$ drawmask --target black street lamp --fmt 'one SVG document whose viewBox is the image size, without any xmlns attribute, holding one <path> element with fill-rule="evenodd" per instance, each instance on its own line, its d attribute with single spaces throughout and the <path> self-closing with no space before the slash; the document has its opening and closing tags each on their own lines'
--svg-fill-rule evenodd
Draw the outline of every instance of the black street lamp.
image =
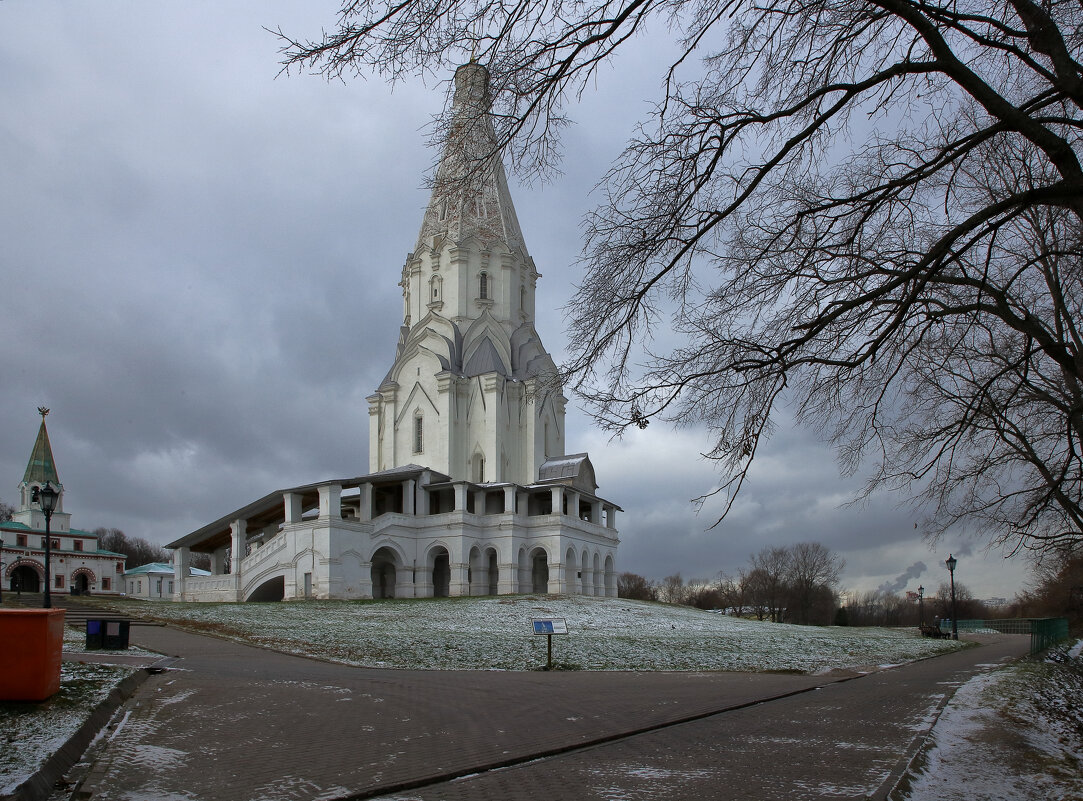
<svg viewBox="0 0 1083 801">
<path fill-rule="evenodd" d="M 923 599 L 924 587 L 920 585 L 918 589 L 919 609 L 919 627 L 922 628 L 924 627 L 923 605 Z"/>
<path fill-rule="evenodd" d="M 958 640 L 958 634 L 955 587 L 954 586 L 954 571 L 958 562 L 950 553 L 948 558 L 945 562 L 950 574 L 951 608 L 953 640 Z"/>
<path fill-rule="evenodd" d="M 45 584 L 43 600 L 43 608 L 51 608 L 51 595 L 50 591 L 51 577 L 50 561 L 51 549 L 51 518 L 56 508 L 59 496 L 59 492 L 48 481 L 44 484 L 33 489 L 32 501 L 39 502 L 45 517 Z"/>
</svg>

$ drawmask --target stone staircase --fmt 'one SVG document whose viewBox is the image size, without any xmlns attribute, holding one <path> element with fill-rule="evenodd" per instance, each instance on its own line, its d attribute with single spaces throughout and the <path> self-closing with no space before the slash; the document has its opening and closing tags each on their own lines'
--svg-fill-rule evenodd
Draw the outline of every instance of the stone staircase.
<svg viewBox="0 0 1083 801">
<path fill-rule="evenodd" d="M 65 621 L 67 625 L 85 629 L 86 620 L 127 621 L 130 626 L 161 626 L 161 624 L 93 604 L 81 602 L 79 597 L 67 594 L 53 593 L 50 600 L 53 608 L 63 608 L 65 612 Z M 42 593 L 22 593 L 17 595 L 11 592 L 4 592 L 5 603 L 9 604 L 13 602 L 18 605 L 30 608 L 42 608 L 44 597 Z"/>
</svg>

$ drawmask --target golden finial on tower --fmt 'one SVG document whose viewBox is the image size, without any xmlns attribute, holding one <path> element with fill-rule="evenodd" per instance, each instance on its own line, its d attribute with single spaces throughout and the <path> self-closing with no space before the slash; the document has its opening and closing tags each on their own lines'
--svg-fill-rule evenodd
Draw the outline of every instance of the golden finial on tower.
<svg viewBox="0 0 1083 801">
<path fill-rule="evenodd" d="M 50 413 L 50 409 L 43 406 L 39 406 L 37 410 L 40 415 L 44 418 Z"/>
</svg>

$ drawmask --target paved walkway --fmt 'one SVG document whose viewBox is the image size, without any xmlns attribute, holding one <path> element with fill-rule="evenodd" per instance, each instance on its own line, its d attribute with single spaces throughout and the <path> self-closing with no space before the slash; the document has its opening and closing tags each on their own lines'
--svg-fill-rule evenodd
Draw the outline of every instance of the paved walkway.
<svg viewBox="0 0 1083 801">
<path fill-rule="evenodd" d="M 167 628 L 132 630 L 132 643 L 180 658 L 174 670 L 149 678 L 117 716 L 115 726 L 91 754 L 95 764 L 78 791 L 94 801 L 255 801 L 387 797 L 419 799 L 741 799 L 866 798 L 882 785 L 953 688 L 975 673 L 1026 652 L 1028 638 L 998 637 L 977 648 L 858 678 L 856 673 L 819 676 L 722 673 L 535 673 L 369 670 L 288 656 Z"/>
</svg>

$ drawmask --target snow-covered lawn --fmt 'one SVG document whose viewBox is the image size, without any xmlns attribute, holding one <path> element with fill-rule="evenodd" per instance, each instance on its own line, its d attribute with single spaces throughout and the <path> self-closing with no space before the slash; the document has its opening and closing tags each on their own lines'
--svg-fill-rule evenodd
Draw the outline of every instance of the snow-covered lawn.
<svg viewBox="0 0 1083 801">
<path fill-rule="evenodd" d="M 12 793 L 16 787 L 28 778 L 79 729 L 99 702 L 105 699 L 113 688 L 132 673 L 132 668 L 64 661 L 61 667 L 61 690 L 49 700 L 39 703 L 15 702 L 0 702 L 0 796 Z"/>
<path fill-rule="evenodd" d="M 282 650 L 357 665 L 386 668 L 531 670 L 546 664 L 546 637 L 531 634 L 531 617 L 566 618 L 569 635 L 553 637 L 554 662 L 565 667 L 589 670 L 705 670 L 822 672 L 837 669 L 858 669 L 905 662 L 960 647 L 952 641 L 924 639 L 909 630 L 865 628 L 816 628 L 742 620 L 691 608 L 618 599 L 575 596 L 515 596 L 507 597 L 399 600 L 372 602 L 324 601 L 266 604 L 205 604 L 127 601 L 115 605 L 127 611 Z"/>
<path fill-rule="evenodd" d="M 917 775 L 900 797 L 909 801 L 972 801 L 976 799 L 996 799 L 1000 801 L 1030 801 L 1037 798 L 1052 801 L 1078 801 L 1083 793 L 1083 640 L 1073 646 L 1053 648 L 1043 662 L 1027 660 L 971 679 L 958 690 L 934 727 L 931 747 L 919 759 Z"/>
</svg>

